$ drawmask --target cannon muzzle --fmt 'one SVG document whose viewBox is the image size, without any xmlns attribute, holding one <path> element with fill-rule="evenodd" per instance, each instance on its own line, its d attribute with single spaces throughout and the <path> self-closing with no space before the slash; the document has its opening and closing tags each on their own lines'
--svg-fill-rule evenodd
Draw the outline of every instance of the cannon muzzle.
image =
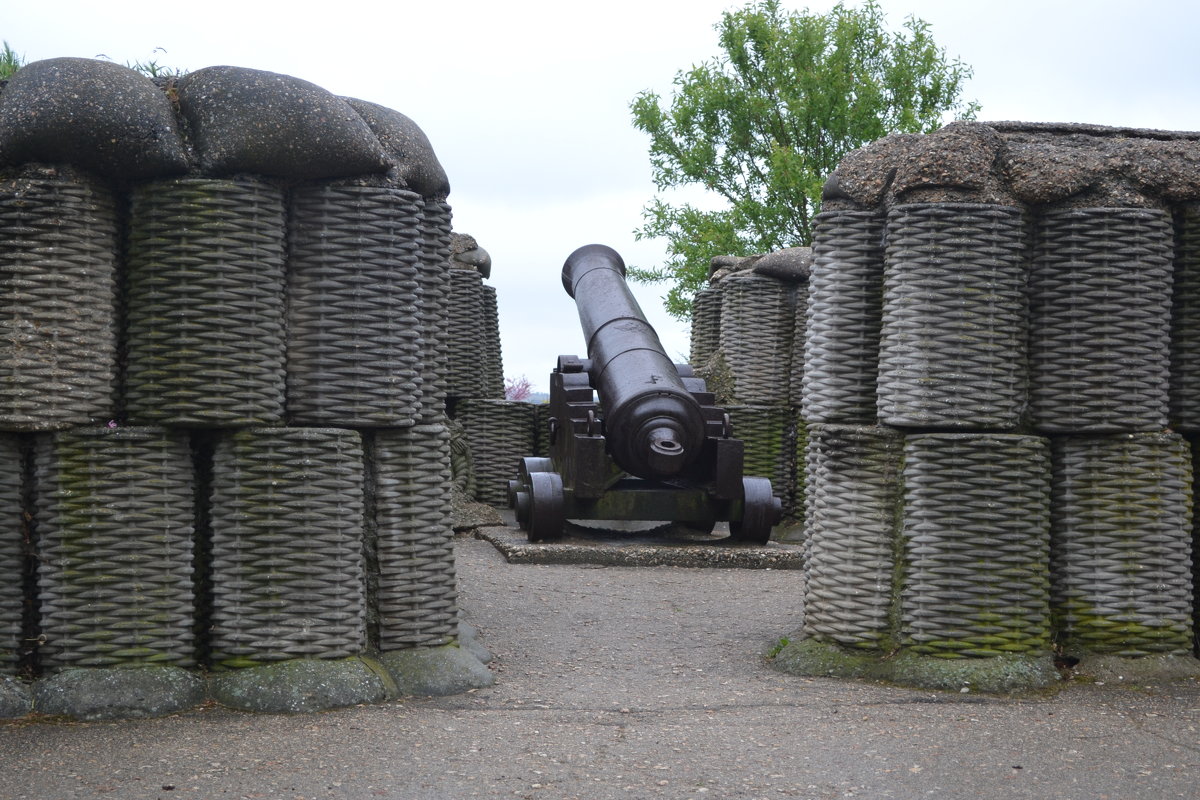
<svg viewBox="0 0 1200 800">
<path fill-rule="evenodd" d="M 649 479 L 667 479 L 680 473 L 698 457 L 705 440 L 705 422 L 699 404 L 684 385 L 672 360 L 667 356 L 653 327 L 649 324 L 625 282 L 625 265 L 620 255 L 610 247 L 592 244 L 578 249 L 567 258 L 562 273 L 563 286 L 576 303 L 591 365 L 588 376 L 600 399 L 613 460 L 628 473 Z"/>
</svg>

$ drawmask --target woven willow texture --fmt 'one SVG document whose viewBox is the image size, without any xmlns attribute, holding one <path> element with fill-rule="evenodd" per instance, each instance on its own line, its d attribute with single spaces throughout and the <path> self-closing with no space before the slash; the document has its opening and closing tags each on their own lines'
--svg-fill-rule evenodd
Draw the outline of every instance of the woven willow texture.
<svg viewBox="0 0 1200 800">
<path fill-rule="evenodd" d="M 809 297 L 809 288 L 807 284 L 797 284 L 793 290 L 793 323 L 791 361 L 788 369 L 789 389 L 788 404 L 797 408 L 801 407 L 803 400 L 803 385 L 805 370 L 805 346 Z"/>
<path fill-rule="evenodd" d="M 730 274 L 722 282 L 721 299 L 720 346 L 733 377 L 734 385 L 733 393 L 738 403 L 752 405 L 786 405 L 789 401 L 789 375 L 794 324 L 794 292 L 789 284 L 747 271 Z"/>
<path fill-rule="evenodd" d="M 744 443 L 743 475 L 766 478 L 771 481 L 773 494 L 781 499 L 785 516 L 792 517 L 795 513 L 795 494 L 793 490 L 797 465 L 796 432 L 790 407 L 782 406 L 767 407 L 755 406 L 729 406 L 725 409 L 730 416 L 733 430 L 732 435 Z"/>
<path fill-rule="evenodd" d="M 803 416 L 808 423 L 848 423 L 871 424 L 876 420 L 876 389 L 881 321 L 883 273 L 883 222 L 876 213 L 861 211 L 840 211 L 820 213 L 814 220 L 814 260 L 809 285 L 802 400 Z"/>
<path fill-rule="evenodd" d="M 117 220 L 112 197 L 103 185 L 68 169 L 46 168 L 5 173 L 0 179 L 0 302 L 4 309 L 0 353 L 0 431 L 45 431 L 114 418 L 113 397 L 116 372 L 116 292 L 115 285 Z"/>
<path fill-rule="evenodd" d="M 1172 323 L 1170 405 L 1171 426 L 1177 431 L 1189 433 L 1200 433 L 1200 205 L 1193 204 L 1179 209 L 1176 218 L 1178 236 L 1175 256 L 1173 296 L 1171 318 Z"/>
<path fill-rule="evenodd" d="M 715 284 L 702 289 L 696 294 L 693 300 L 690 333 L 690 342 L 689 363 L 696 368 L 703 367 L 716 352 L 719 347 L 721 299 L 720 284 Z"/>
<path fill-rule="evenodd" d="M 485 326 L 484 334 L 485 366 L 484 397 L 496 399 L 503 399 L 505 395 L 505 388 L 498 311 L 498 304 L 496 287 L 485 284 L 481 284 L 483 322 Z"/>
<path fill-rule="evenodd" d="M 25 546 L 24 539 L 26 524 L 23 517 L 22 490 L 22 454 L 19 440 L 14 434 L 0 434 L 0 540 L 0 676 L 16 674 L 22 644 L 25 579 Z"/>
<path fill-rule="evenodd" d="M 444 645 L 453 639 L 457 629 L 456 591 L 449 495 L 450 485 L 449 432 L 444 424 L 422 424 L 411 428 L 376 431 L 373 459 L 375 480 L 377 552 L 380 573 L 377 594 L 380 622 L 380 647 L 385 650 Z"/>
<path fill-rule="evenodd" d="M 549 457 L 550 441 L 549 423 L 551 416 L 549 403 L 540 403 L 535 405 L 535 448 L 532 454 L 539 457 Z"/>
<path fill-rule="evenodd" d="M 1049 446 L 1044 438 L 1018 435 L 949 433 L 913 435 L 905 442 L 903 545 L 903 584 L 901 590 L 901 643 L 918 653 L 947 658 L 991 657 L 1003 654 L 1045 652 L 1050 646 L 1049 599 Z"/>
<path fill-rule="evenodd" d="M 477 398 L 487 396 L 489 367 L 486 337 L 488 326 L 485 314 L 481 275 L 474 269 L 450 269 L 447 273 L 447 293 L 450 318 L 444 347 L 447 364 L 446 392 L 449 396 L 457 398 Z"/>
<path fill-rule="evenodd" d="M 132 192 L 127 265 L 127 361 L 125 385 L 126 410 L 132 422 L 167 425 L 235 427 L 281 423 L 284 410 L 285 366 L 285 295 L 284 202 L 281 188 L 261 181 L 185 178 L 144 183 Z"/>
<path fill-rule="evenodd" d="M 422 400 L 421 421 L 430 424 L 439 424 L 444 414 L 444 400 L 446 396 L 449 364 L 446 350 L 452 316 L 459 313 L 450 307 L 449 292 L 449 280 L 452 227 L 452 214 L 450 206 L 442 201 L 426 200 L 422 207 L 422 244 L 419 279 L 422 299 L 421 312 L 421 327 L 423 343 L 422 373 L 424 380 Z"/>
<path fill-rule="evenodd" d="M 890 634 L 889 613 L 892 605 L 899 496 L 899 476 L 904 441 L 898 432 L 887 428 L 816 424 L 808 427 L 805 463 L 807 484 L 804 631 L 817 640 L 858 648 L 881 648 Z"/>
<path fill-rule="evenodd" d="M 1170 217 L 1158 210 L 1134 208 L 1099 208 L 1052 211 L 1040 219 L 1038 248 L 1030 280 L 1030 409 L 1034 425 L 1046 432 L 1156 431 L 1164 428 L 1168 422 L 1169 361 L 1173 234 Z"/>
<path fill-rule="evenodd" d="M 502 508 L 508 505 L 508 481 L 517 477 L 520 459 L 535 454 L 535 406 L 531 403 L 485 399 L 460 401 L 456 413 L 456 419 L 463 427 L 470 445 L 475 474 L 475 500 Z"/>
<path fill-rule="evenodd" d="M 356 427 L 411 425 L 417 417 L 421 393 L 422 340 L 420 272 L 422 214 L 419 197 L 413 192 L 387 187 L 322 185 L 297 188 L 292 196 L 288 306 L 287 409 L 292 423 Z"/>
<path fill-rule="evenodd" d="M 255 428 L 227 435 L 217 442 L 213 459 L 212 504 L 212 661 L 216 666 L 241 667 L 294 658 L 332 659 L 357 654 L 365 647 L 364 520 L 363 446 L 359 432 L 326 428 Z"/>
<path fill-rule="evenodd" d="M 43 667 L 103 667 L 156 663 L 186 667 L 194 665 L 193 610 L 193 547 L 194 485 L 190 447 L 185 435 L 154 428 L 102 428 L 82 428 L 38 437 L 35 449 L 36 519 L 40 621 L 44 642 L 38 650 Z"/>
<path fill-rule="evenodd" d="M 880 422 L 899 427 L 1004 430 L 1015 427 L 1025 406 L 1027 379 L 1026 369 L 1025 228 L 1021 209 L 1001 206 L 954 204 L 918 204 L 892 207 L 888 218 L 877 402 Z"/>
<path fill-rule="evenodd" d="M 1188 443 L 1176 433 L 1055 438 L 1053 445 L 1052 601 L 1057 631 L 1062 644 L 1088 651 L 1128 656 L 1192 651 L 1193 584 L 1191 571 L 1192 521 L 1192 466 Z"/>
</svg>

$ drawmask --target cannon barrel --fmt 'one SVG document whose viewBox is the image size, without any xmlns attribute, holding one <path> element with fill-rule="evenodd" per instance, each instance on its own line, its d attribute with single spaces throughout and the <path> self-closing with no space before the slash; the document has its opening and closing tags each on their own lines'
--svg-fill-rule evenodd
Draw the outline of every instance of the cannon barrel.
<svg viewBox="0 0 1200 800">
<path fill-rule="evenodd" d="M 705 423 L 699 404 L 684 385 L 672 360 L 667 356 L 653 327 L 648 323 L 625 281 L 625 265 L 619 253 L 604 245 L 586 245 L 569 255 L 561 273 L 564 286 L 576 303 L 591 365 L 589 372 L 590 383 L 597 392 L 605 419 L 605 433 L 613 460 L 625 471 L 645 479 L 665 479 L 679 474 L 698 457 L 705 441 Z"/>
</svg>

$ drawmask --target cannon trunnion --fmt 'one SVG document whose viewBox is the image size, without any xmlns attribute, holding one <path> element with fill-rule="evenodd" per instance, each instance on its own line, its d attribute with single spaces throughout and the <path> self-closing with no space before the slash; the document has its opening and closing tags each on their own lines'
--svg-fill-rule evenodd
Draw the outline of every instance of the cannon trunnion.
<svg viewBox="0 0 1200 800">
<path fill-rule="evenodd" d="M 567 519 L 672 521 L 710 532 L 717 522 L 727 521 L 734 540 L 763 543 L 782 514 L 768 479 L 743 476 L 743 444 L 732 435 L 730 416 L 714 404 L 714 397 L 687 365 L 675 365 L 667 356 L 624 281 L 625 265 L 614 249 L 593 244 L 575 251 L 563 265 L 563 286 L 576 301 L 589 357 L 560 356 L 550 382 L 549 458 L 522 458 L 516 479 L 510 482 L 509 498 L 518 522 L 532 542 L 560 538 Z"/>
</svg>

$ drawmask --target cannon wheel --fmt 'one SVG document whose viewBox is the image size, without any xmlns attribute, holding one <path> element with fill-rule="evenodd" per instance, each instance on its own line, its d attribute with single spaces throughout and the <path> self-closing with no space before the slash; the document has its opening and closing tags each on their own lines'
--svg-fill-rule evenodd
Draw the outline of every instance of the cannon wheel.
<svg viewBox="0 0 1200 800">
<path fill-rule="evenodd" d="M 509 505 L 514 511 L 517 523 L 521 529 L 528 530 L 530 523 L 532 486 L 530 477 L 533 473 L 552 471 L 553 465 L 549 458 L 533 457 L 521 458 L 518 467 L 518 478 L 508 482 L 508 499 Z"/>
<path fill-rule="evenodd" d="M 772 528 L 781 516 L 781 505 L 779 500 L 773 496 L 770 480 L 759 477 L 743 477 L 744 501 L 742 519 L 737 521 L 730 521 L 729 526 L 732 538 L 737 541 L 759 544 L 765 544 L 769 539 Z"/>
<path fill-rule="evenodd" d="M 562 480 L 557 472 L 534 472 L 530 474 L 530 483 L 527 535 L 529 542 L 536 542 L 559 539 L 562 535 L 565 521 Z"/>
</svg>

